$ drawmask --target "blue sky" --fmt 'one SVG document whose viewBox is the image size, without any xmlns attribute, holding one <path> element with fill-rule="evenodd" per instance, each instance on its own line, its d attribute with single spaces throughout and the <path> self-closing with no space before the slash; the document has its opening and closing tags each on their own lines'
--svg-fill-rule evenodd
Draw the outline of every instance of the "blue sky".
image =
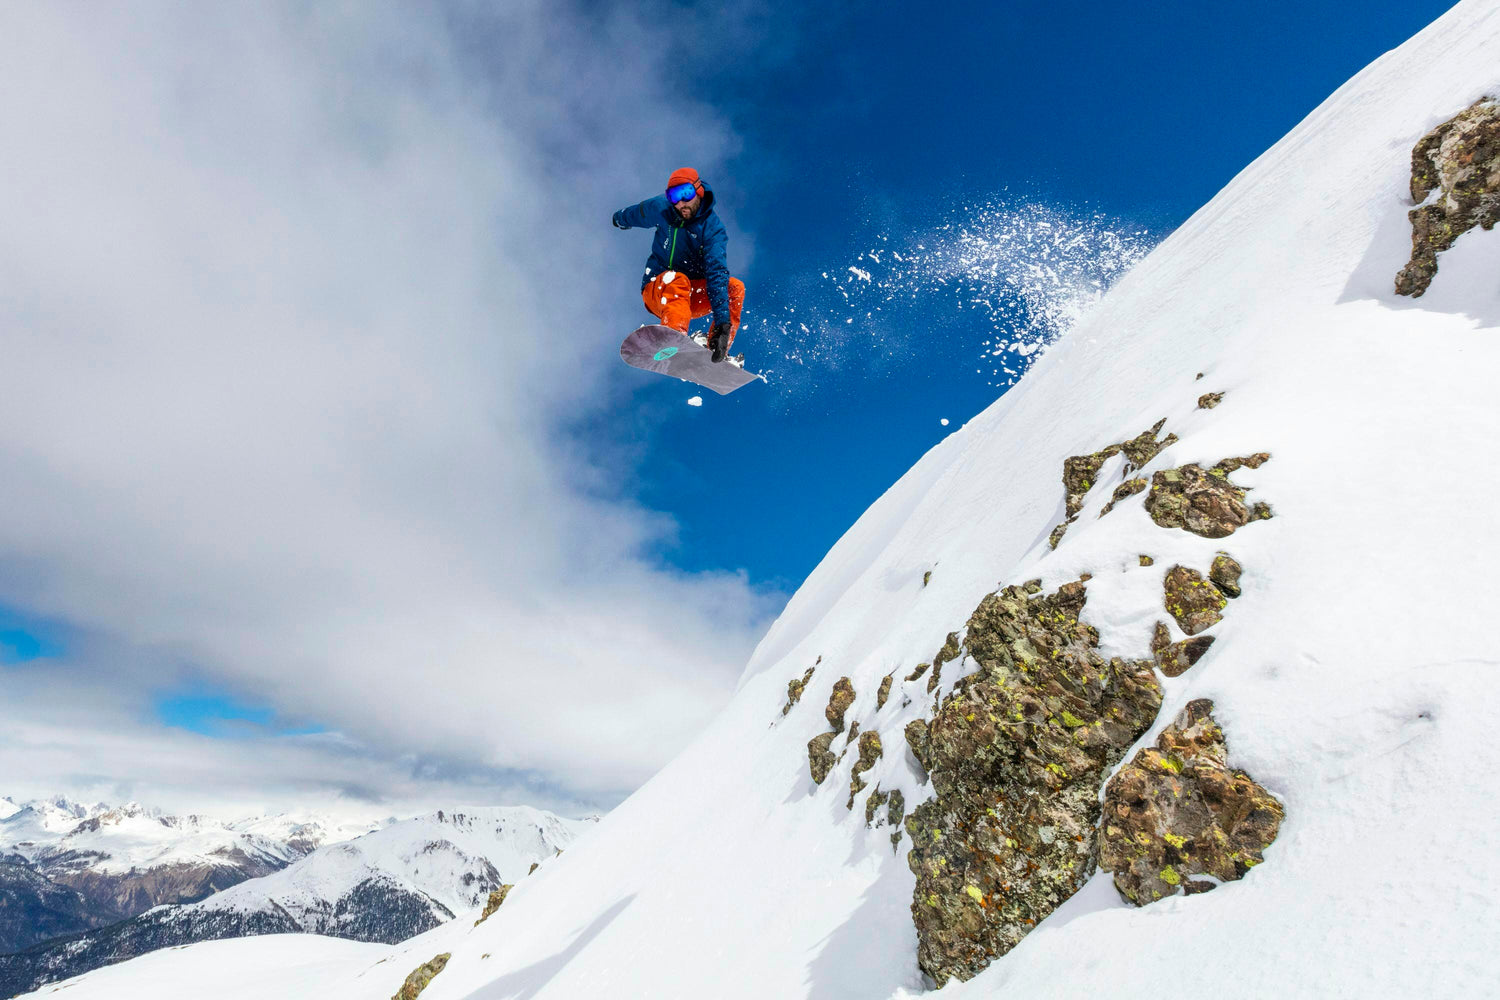
<svg viewBox="0 0 1500 1000">
<path fill-rule="evenodd" d="M 753 366 L 776 360 L 757 339 L 752 319 L 780 315 L 786 303 L 838 312 L 829 284 L 805 280 L 824 271 L 842 271 L 883 234 L 906 239 L 967 216 L 963 206 L 1006 200 L 1109 215 L 1123 227 L 1165 236 L 1359 69 L 1446 11 L 1446 2 L 1310 2 L 1243 4 L 966 3 L 925 10 L 897 4 L 781 5 L 765 15 L 775 64 L 767 71 L 754 57 L 693 66 L 706 82 L 696 95 L 723 110 L 743 140 L 724 177 L 712 176 L 741 226 L 754 235 L 754 261 L 746 268 L 731 244 L 730 267 L 747 282 L 749 324 L 739 345 Z M 651 384 L 641 375 L 632 411 L 607 418 L 651 449 L 634 488 L 646 503 L 671 512 L 682 524 L 681 544 L 662 556 L 683 567 L 744 567 L 754 579 L 794 588 L 856 517 L 930 446 L 994 400 L 999 390 L 972 362 L 992 330 L 982 317 L 936 304 L 891 318 L 919 341 L 902 358 L 874 368 L 827 372 L 817 386 L 752 386 L 722 400 L 707 394 L 701 410 L 680 405 L 690 393 L 675 383 Z M 641 322 L 632 271 L 619 276 L 625 325 Z M 691 152 L 663 152 L 659 174 L 691 160 Z M 629 233 L 639 246 L 644 261 L 647 236 Z"/>
<path fill-rule="evenodd" d="M 840 534 L 926 450 L 994 400 L 1031 347 L 1123 266 L 1173 229 L 1353 73 L 1443 12 L 1442 3 L 1302 3 L 1219 9 L 1184 3 L 1147 10 L 1034 2 L 956 5 L 933 12 L 889 4 L 514 3 L 311 6 L 290 0 L 243 6 L 162 0 L 123 11 L 41 4 L 0 6 L 0 171 L 7 179 L 7 225 L 0 228 L 0 483 L 0 766 L 17 794 L 58 792 L 174 803 L 360 800 L 420 808 L 521 801 L 578 812 L 611 806 L 686 744 L 723 706 L 763 630 Z M 645 317 L 637 292 L 649 236 L 610 228 L 612 211 L 656 193 L 681 165 L 697 165 L 721 196 L 733 268 L 750 289 L 739 349 L 772 379 L 723 399 L 622 366 L 615 347 Z"/>
</svg>

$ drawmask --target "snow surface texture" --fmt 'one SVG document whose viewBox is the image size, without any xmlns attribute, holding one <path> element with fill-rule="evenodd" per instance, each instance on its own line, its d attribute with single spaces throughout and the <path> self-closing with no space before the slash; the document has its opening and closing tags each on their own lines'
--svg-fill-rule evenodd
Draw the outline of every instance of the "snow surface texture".
<svg viewBox="0 0 1500 1000">
<path fill-rule="evenodd" d="M 911 998 L 924 992 L 909 909 L 914 879 L 883 828 L 866 830 L 861 800 L 845 810 L 852 754 L 814 787 L 805 751 L 836 678 L 849 675 L 858 694 L 848 719 L 884 735 L 887 752 L 865 779 L 916 804 L 929 795 L 898 734 L 926 705 L 925 689 L 900 681 L 997 586 L 1041 577 L 1047 589 L 1092 572 L 1084 614 L 1111 653 L 1143 658 L 1161 608 L 1161 573 L 1174 562 L 1203 568 L 1221 547 L 1244 564 L 1243 594 L 1226 613 L 1213 648 L 1183 676 L 1169 680 L 1151 741 L 1190 698 L 1213 698 L 1231 759 L 1284 801 L 1287 818 L 1263 865 L 1210 893 L 1130 908 L 1100 875 L 1006 956 L 944 997 L 1159 997 L 1184 983 L 1218 998 L 1494 996 L 1485 930 L 1500 926 L 1493 727 L 1500 708 L 1489 610 L 1499 546 L 1491 509 L 1500 474 L 1489 458 L 1500 430 L 1493 375 L 1500 367 L 1500 232 L 1471 232 L 1443 257 L 1431 292 L 1416 302 L 1397 300 L 1391 286 L 1409 251 L 1407 179 L 1411 146 L 1428 130 L 1500 85 L 1500 5 L 1468 0 L 1337 92 L 1119 283 L 1097 309 L 991 408 L 933 449 L 874 505 L 824 559 L 759 646 L 731 706 L 689 749 L 607 817 L 593 836 L 522 883 L 484 925 L 458 919 L 303 993 L 264 943 L 238 967 L 278 996 L 389 997 L 411 969 L 444 951 L 453 957 L 422 998 Z M 1045 539 L 1062 517 L 1061 461 L 1143 431 L 1163 416 L 1179 439 L 1149 470 L 1268 450 L 1271 462 L 1235 475 L 1277 514 L 1218 542 L 1154 526 L 1136 495 L 1099 520 L 1096 494 L 1054 552 Z M 68 999 L 187 996 L 124 965 L 111 985 L 78 979 Z M 788 683 L 822 657 L 800 702 L 782 717 Z M 895 670 L 896 689 L 878 712 L 872 693 Z M 1199 393 L 1225 392 L 1217 409 L 1196 409 Z"/>
</svg>

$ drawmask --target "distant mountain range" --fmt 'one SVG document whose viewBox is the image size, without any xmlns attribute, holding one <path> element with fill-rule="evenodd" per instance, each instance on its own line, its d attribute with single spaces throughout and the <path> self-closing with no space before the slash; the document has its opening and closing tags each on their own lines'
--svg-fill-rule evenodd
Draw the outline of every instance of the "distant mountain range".
<svg viewBox="0 0 1500 1000">
<path fill-rule="evenodd" d="M 104 918 L 84 893 L 30 865 L 0 865 L 0 911 L 29 914 L 12 928 L 0 920 L 0 933 L 22 943 L 13 954 L 0 954 L 0 996 L 7 996 L 158 949 L 201 941 L 260 934 L 307 932 L 364 941 L 396 943 L 482 906 L 491 891 L 526 876 L 531 866 L 555 855 L 592 825 L 593 820 L 568 820 L 530 807 L 499 807 L 433 814 L 392 824 L 352 840 L 327 843 L 331 826 L 312 821 L 278 825 L 274 818 L 227 825 L 159 816 L 135 806 L 90 813 L 90 806 L 73 830 L 44 847 L 35 839 L 15 845 L 66 878 L 87 872 L 86 885 L 114 885 L 112 899 L 137 900 L 150 891 L 209 891 L 200 901 L 154 907 L 122 920 Z M 0 831 L 17 819 L 29 830 L 44 828 L 59 814 L 29 804 L 0 823 Z M 325 844 L 298 857 L 287 839 L 250 832 L 250 828 Z M 101 859 L 99 845 L 105 835 L 117 853 Z M 221 889 L 212 882 L 261 869 Z M 164 862 L 152 868 L 126 867 L 133 862 Z M 177 831 L 176 839 L 157 834 L 157 829 Z M 225 834 L 238 838 L 226 847 Z"/>
<path fill-rule="evenodd" d="M 350 827 L 317 817 L 277 815 L 228 823 L 196 815 L 174 816 L 132 802 L 121 806 L 79 803 L 63 797 L 19 803 L 0 798 L 0 860 L 10 868 L 23 867 L 46 880 L 44 885 L 10 870 L 5 876 L 7 908 L 20 913 L 9 928 L 0 922 L 0 954 L 35 944 L 43 926 L 62 926 L 40 918 L 42 912 L 73 913 L 75 924 L 61 933 L 74 933 L 137 915 L 157 905 L 193 902 L 241 882 L 279 871 L 324 843 L 340 841 L 370 831 L 371 825 Z M 61 888 L 74 891 L 87 902 L 80 913 L 73 905 L 62 906 Z M 27 921 L 26 913 L 37 914 L 37 921 Z"/>
</svg>

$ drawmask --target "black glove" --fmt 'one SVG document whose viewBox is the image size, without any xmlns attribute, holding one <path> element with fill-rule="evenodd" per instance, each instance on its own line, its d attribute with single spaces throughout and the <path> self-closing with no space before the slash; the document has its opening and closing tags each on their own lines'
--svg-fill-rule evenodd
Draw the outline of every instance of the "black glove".
<svg viewBox="0 0 1500 1000">
<path fill-rule="evenodd" d="M 617 211 L 612 217 L 612 223 L 614 227 L 622 230 L 628 228 L 623 223 L 621 217 L 621 213 Z"/>
<path fill-rule="evenodd" d="M 717 323 L 712 328 L 709 338 L 709 346 L 711 350 L 711 361 L 715 363 L 722 362 L 728 353 L 731 330 L 730 323 Z"/>
</svg>

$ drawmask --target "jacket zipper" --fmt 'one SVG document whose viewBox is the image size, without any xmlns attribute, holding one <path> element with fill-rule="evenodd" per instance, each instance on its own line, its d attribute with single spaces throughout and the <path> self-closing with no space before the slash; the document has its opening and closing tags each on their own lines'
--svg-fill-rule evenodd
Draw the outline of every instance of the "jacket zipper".
<svg viewBox="0 0 1500 1000">
<path fill-rule="evenodd" d="M 671 270 L 675 256 L 675 245 L 677 233 L 677 229 L 675 226 L 672 231 L 672 235 L 671 246 L 669 250 L 669 254 L 668 269 Z"/>
</svg>

